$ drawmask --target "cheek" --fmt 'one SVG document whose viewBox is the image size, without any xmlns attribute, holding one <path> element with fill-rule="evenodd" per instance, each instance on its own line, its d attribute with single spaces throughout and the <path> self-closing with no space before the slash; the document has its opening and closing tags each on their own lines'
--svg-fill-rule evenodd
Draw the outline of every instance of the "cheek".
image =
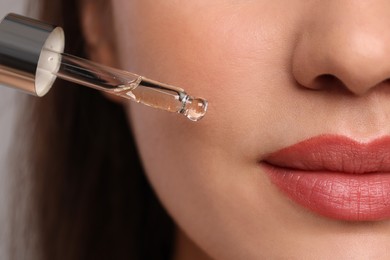
<svg viewBox="0 0 390 260">
<path fill-rule="evenodd" d="M 173 123 L 164 119 L 168 117 L 175 121 L 179 116 L 160 115 L 153 123 L 166 131 L 162 124 L 167 123 L 167 128 L 175 132 L 185 132 L 186 142 L 195 135 L 198 139 L 205 139 L 219 146 L 227 144 L 227 140 L 237 142 L 228 144 L 238 148 L 246 146 L 240 135 L 254 133 L 248 129 L 260 129 L 253 137 L 266 136 L 268 131 L 262 126 L 271 124 L 280 111 L 275 109 L 285 91 L 271 85 L 282 86 L 286 84 L 274 84 L 275 80 L 284 81 L 289 77 L 281 68 L 289 66 L 286 58 L 290 51 L 285 44 L 292 36 L 285 33 L 290 28 L 285 28 L 286 21 L 281 19 L 280 24 L 276 23 L 273 14 L 279 6 L 275 4 L 256 4 L 250 0 L 246 4 L 241 1 L 213 1 L 212 5 L 204 1 L 189 1 L 179 4 L 174 1 L 131 1 L 115 0 L 114 7 L 117 19 L 116 26 L 118 47 L 120 51 L 119 62 L 123 68 L 147 77 L 183 88 L 191 95 L 205 98 L 210 102 L 209 111 L 202 123 L 202 128 L 196 131 L 193 125 Z M 148 109 L 147 115 L 143 116 L 142 121 L 148 120 L 150 114 L 162 114 Z M 137 106 L 132 109 L 136 114 L 141 109 Z"/>
<path fill-rule="evenodd" d="M 123 68 L 149 78 L 184 88 L 190 94 L 208 99 L 210 106 L 205 118 L 195 124 L 182 116 L 159 111 L 133 103 L 127 106 L 138 146 L 148 177 L 160 198 L 177 223 L 205 248 L 215 243 L 225 245 L 231 244 L 233 248 L 247 248 L 246 241 L 257 234 L 272 234 L 273 209 L 278 203 L 266 195 L 270 193 L 270 182 L 258 172 L 257 161 L 262 154 L 273 148 L 268 144 L 280 136 L 274 134 L 275 116 L 282 112 L 275 109 L 282 93 L 275 83 L 275 78 L 281 82 L 289 79 L 284 70 L 291 46 L 286 46 L 287 29 L 275 23 L 275 19 L 264 10 L 276 8 L 271 4 L 256 5 L 250 0 L 247 4 L 229 3 L 208 4 L 204 1 L 188 1 L 178 4 L 173 1 L 128 1 L 118 0 L 113 2 L 117 19 L 116 24 L 118 48 L 120 52 L 119 62 Z M 223 255 L 224 246 L 219 245 L 218 254 Z M 263 218 L 265 225 L 257 226 L 259 218 Z M 210 228 L 215 235 L 210 238 Z"/>
</svg>

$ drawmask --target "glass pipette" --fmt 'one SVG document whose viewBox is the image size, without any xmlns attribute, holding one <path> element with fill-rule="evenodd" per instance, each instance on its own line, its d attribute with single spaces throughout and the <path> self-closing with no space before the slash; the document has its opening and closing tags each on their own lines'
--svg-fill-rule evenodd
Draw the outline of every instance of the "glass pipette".
<svg viewBox="0 0 390 260">
<path fill-rule="evenodd" d="M 199 121 L 205 114 L 209 103 L 201 98 L 195 98 L 187 94 L 183 89 L 148 79 L 139 75 L 102 65 L 68 54 L 63 53 L 65 42 L 65 37 L 62 28 L 50 25 L 34 19 L 15 14 L 8 14 L 0 23 L 0 82 L 13 88 L 19 89 L 36 96 L 44 96 L 50 89 L 56 78 L 58 78 L 96 89 L 128 99 L 159 109 L 182 114 L 192 121 Z"/>
<path fill-rule="evenodd" d="M 159 109 L 182 114 L 192 121 L 199 121 L 206 113 L 208 104 L 206 100 L 189 96 L 183 89 L 148 79 L 144 77 L 128 72 L 112 68 L 95 63 L 78 57 L 63 53 L 58 53 L 45 49 L 44 57 L 47 57 L 47 67 L 42 63 L 41 69 L 49 69 L 54 67 L 49 63 L 60 64 L 58 71 L 53 73 L 59 78 L 119 96 L 128 99 Z"/>
</svg>

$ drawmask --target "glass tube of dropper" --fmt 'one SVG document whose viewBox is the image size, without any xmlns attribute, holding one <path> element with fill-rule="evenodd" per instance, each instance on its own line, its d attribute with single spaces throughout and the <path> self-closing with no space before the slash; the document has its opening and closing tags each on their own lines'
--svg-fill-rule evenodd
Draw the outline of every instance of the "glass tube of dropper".
<svg viewBox="0 0 390 260">
<path fill-rule="evenodd" d="M 195 98 L 187 94 L 183 89 L 148 79 L 139 75 L 102 65 L 71 55 L 64 53 L 58 53 L 48 49 L 44 49 L 42 56 L 45 60 L 39 69 L 47 71 L 64 80 L 68 81 L 109 93 L 147 105 L 159 109 L 182 114 L 192 121 L 198 121 L 205 115 L 208 106 L 208 102 L 201 98 Z"/>
</svg>

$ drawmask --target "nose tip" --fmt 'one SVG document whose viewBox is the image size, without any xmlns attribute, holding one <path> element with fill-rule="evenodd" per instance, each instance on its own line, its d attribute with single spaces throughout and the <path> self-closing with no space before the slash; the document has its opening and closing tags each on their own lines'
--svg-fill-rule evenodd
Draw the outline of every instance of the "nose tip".
<svg viewBox="0 0 390 260">
<path fill-rule="evenodd" d="M 380 84 L 387 81 L 390 77 L 390 23 L 390 19 L 375 19 L 374 22 L 371 15 L 364 21 L 364 16 L 359 18 L 361 22 L 357 22 L 355 15 L 349 16 L 343 12 L 343 19 L 337 19 L 337 12 L 332 12 L 333 23 L 325 19 L 317 18 L 298 40 L 294 53 L 293 62 L 293 74 L 298 83 L 305 87 L 312 89 L 323 89 L 336 86 L 341 86 L 356 95 L 363 95 Z M 328 18 L 330 17 L 324 14 Z"/>
</svg>

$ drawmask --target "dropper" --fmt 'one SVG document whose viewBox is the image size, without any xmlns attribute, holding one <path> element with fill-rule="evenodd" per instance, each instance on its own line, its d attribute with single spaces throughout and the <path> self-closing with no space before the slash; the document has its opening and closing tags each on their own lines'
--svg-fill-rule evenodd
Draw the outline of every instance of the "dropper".
<svg viewBox="0 0 390 260">
<path fill-rule="evenodd" d="M 8 14 L 0 24 L 0 82 L 8 86 L 25 91 L 36 96 L 44 96 L 50 89 L 57 77 L 75 83 L 109 93 L 159 109 L 182 114 L 192 121 L 197 121 L 204 117 L 207 110 L 208 102 L 201 98 L 195 98 L 187 94 L 183 89 L 145 78 L 136 74 L 109 67 L 68 54 L 63 53 L 65 41 L 64 33 L 62 28 L 49 25 L 39 21 L 15 14 Z"/>
</svg>

